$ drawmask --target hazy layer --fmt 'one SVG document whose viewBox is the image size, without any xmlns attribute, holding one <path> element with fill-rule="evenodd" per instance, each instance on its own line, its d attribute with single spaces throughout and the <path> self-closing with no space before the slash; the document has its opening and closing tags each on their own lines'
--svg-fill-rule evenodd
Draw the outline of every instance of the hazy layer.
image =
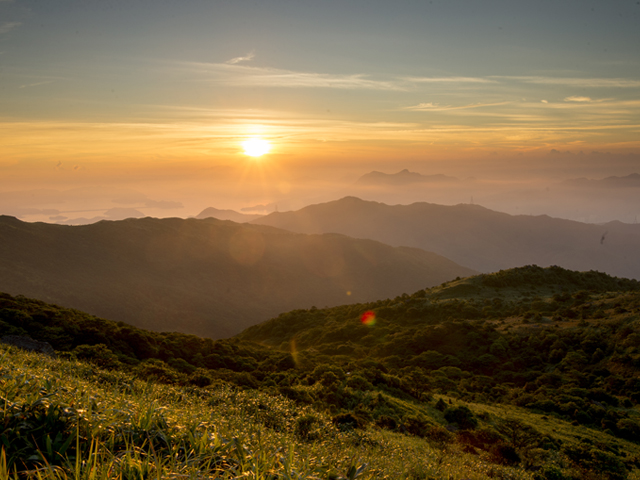
<svg viewBox="0 0 640 480">
<path fill-rule="evenodd" d="M 349 195 L 390 204 L 425 202 L 447 205 L 472 203 L 509 214 L 546 215 L 591 223 L 602 223 L 615 220 L 633 224 L 640 213 L 640 179 L 633 176 L 639 169 L 640 159 L 635 156 L 618 156 L 601 153 L 551 153 L 533 158 L 497 158 L 448 164 L 444 162 L 408 162 L 409 172 L 418 176 L 410 181 L 395 180 L 400 170 L 383 162 L 374 162 L 375 170 L 361 165 L 332 164 L 327 167 L 306 168 L 267 159 L 190 171 L 182 166 L 169 166 L 162 175 L 147 178 L 135 172 L 108 182 L 92 172 L 75 171 L 64 164 L 51 168 L 49 173 L 25 182 L 9 181 L 0 185 L 0 213 L 15 216 L 26 221 L 78 224 L 92 223 L 101 219 L 122 219 L 132 217 L 194 217 L 209 207 L 234 210 L 246 214 L 265 214 L 275 211 L 296 210 L 308 205 L 330 201 Z M 372 170 L 383 174 L 381 181 L 362 182 Z"/>
</svg>

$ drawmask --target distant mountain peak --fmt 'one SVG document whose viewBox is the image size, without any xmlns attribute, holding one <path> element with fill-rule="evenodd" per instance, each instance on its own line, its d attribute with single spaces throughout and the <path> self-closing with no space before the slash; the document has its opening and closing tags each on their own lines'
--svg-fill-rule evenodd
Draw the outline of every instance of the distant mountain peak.
<svg viewBox="0 0 640 480">
<path fill-rule="evenodd" d="M 611 176 L 601 179 L 589 179 L 584 177 L 569 179 L 564 182 L 565 184 L 573 186 L 587 187 L 614 188 L 625 187 L 640 188 L 640 174 L 636 173 L 632 173 L 625 176 Z"/>
<path fill-rule="evenodd" d="M 221 220 L 230 220 L 239 223 L 249 222 L 262 217 L 264 215 L 258 214 L 246 214 L 227 209 L 218 209 L 214 207 L 208 207 L 196 216 L 197 219 L 203 219 L 212 217 Z"/>
<path fill-rule="evenodd" d="M 394 174 L 389 174 L 377 171 L 373 171 L 364 175 L 357 180 L 356 184 L 368 186 L 405 185 L 415 183 L 428 183 L 451 182 L 459 181 L 457 178 L 448 176 L 442 174 L 428 175 L 423 175 L 416 172 L 411 172 L 406 168 Z"/>
</svg>

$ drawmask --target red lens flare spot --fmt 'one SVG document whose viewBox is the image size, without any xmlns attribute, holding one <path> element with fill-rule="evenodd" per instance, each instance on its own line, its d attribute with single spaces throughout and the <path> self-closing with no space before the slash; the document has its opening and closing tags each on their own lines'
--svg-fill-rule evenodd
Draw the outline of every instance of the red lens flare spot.
<svg viewBox="0 0 640 480">
<path fill-rule="evenodd" d="M 370 326 L 374 325 L 376 320 L 375 313 L 372 311 L 367 311 L 362 314 L 361 319 L 361 323 L 365 325 Z"/>
</svg>

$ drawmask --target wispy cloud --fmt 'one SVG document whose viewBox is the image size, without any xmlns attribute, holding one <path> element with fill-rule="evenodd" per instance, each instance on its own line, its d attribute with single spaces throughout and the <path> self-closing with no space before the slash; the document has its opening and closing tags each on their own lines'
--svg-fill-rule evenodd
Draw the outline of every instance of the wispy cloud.
<svg viewBox="0 0 640 480">
<path fill-rule="evenodd" d="M 501 79 L 518 81 L 526 83 L 552 85 L 559 85 L 589 88 L 635 88 L 640 87 L 640 80 L 621 78 L 582 78 L 560 77 L 538 76 L 493 76 L 489 78 L 499 80 Z"/>
<path fill-rule="evenodd" d="M 248 55 L 233 58 L 227 61 L 226 63 L 232 65 L 253 60 L 255 57 L 255 53 L 256 52 L 252 51 L 247 54 Z"/>
<path fill-rule="evenodd" d="M 200 63 L 193 62 L 183 64 L 184 67 L 209 76 L 209 81 L 219 84 L 231 86 L 245 86 L 315 88 L 352 89 L 391 90 L 401 91 L 407 89 L 406 83 L 397 79 L 389 80 L 377 80 L 363 74 L 330 74 L 310 72 L 303 72 L 265 67 L 257 67 L 227 63 Z"/>
<path fill-rule="evenodd" d="M 411 82 L 424 83 L 491 83 L 495 83 L 497 81 L 489 78 L 479 77 L 463 77 L 453 76 L 451 77 L 404 77 L 404 79 Z"/>
<path fill-rule="evenodd" d="M 0 34 L 2 34 L 7 33 L 16 28 L 22 25 L 22 23 L 20 22 L 5 22 L 1 24 L 0 25 Z"/>
<path fill-rule="evenodd" d="M 564 101 L 569 102 L 590 102 L 592 101 L 590 97 L 580 96 L 571 96 L 564 98 Z"/>
<path fill-rule="evenodd" d="M 478 108 L 495 106 L 499 106 L 508 104 L 510 102 L 486 103 L 482 103 L 472 104 L 457 106 L 445 105 L 443 106 L 429 102 L 430 103 L 421 103 L 414 106 L 404 107 L 403 110 L 418 111 L 444 111 L 457 110 Z"/>
<path fill-rule="evenodd" d="M 28 84 L 24 84 L 19 86 L 20 89 L 33 87 L 42 85 L 49 84 L 53 82 L 52 80 L 48 81 L 44 81 Z"/>
</svg>

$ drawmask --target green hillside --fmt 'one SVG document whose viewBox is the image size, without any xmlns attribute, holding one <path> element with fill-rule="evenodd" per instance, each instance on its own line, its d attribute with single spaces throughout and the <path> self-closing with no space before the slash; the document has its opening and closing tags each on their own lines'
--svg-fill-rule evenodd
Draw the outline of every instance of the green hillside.
<svg viewBox="0 0 640 480">
<path fill-rule="evenodd" d="M 0 330 L 3 335 L 26 335 L 52 344 L 60 359 L 51 360 L 4 347 L 2 386 L 4 431 L 0 437 L 7 469 L 33 470 L 49 463 L 71 473 L 78 467 L 74 458 L 91 458 L 92 447 L 103 451 L 102 471 L 128 464 L 189 478 L 286 478 L 537 479 L 640 479 L 640 282 L 615 278 L 599 273 L 530 266 L 451 281 L 433 288 L 379 302 L 286 312 L 231 339 L 215 341 L 184 334 L 150 332 L 22 297 L 0 296 Z M 67 433 L 57 437 L 43 426 L 33 438 L 14 424 L 22 413 L 53 426 L 59 411 Z M 217 432 L 217 461 L 200 450 L 195 439 Z M 75 407 L 96 416 L 87 422 L 72 414 Z M 119 478 L 156 478 L 152 472 L 147 477 L 124 474 Z M 118 461 L 133 451 L 140 457 Z M 121 416 L 114 411 L 139 412 Z"/>
</svg>

